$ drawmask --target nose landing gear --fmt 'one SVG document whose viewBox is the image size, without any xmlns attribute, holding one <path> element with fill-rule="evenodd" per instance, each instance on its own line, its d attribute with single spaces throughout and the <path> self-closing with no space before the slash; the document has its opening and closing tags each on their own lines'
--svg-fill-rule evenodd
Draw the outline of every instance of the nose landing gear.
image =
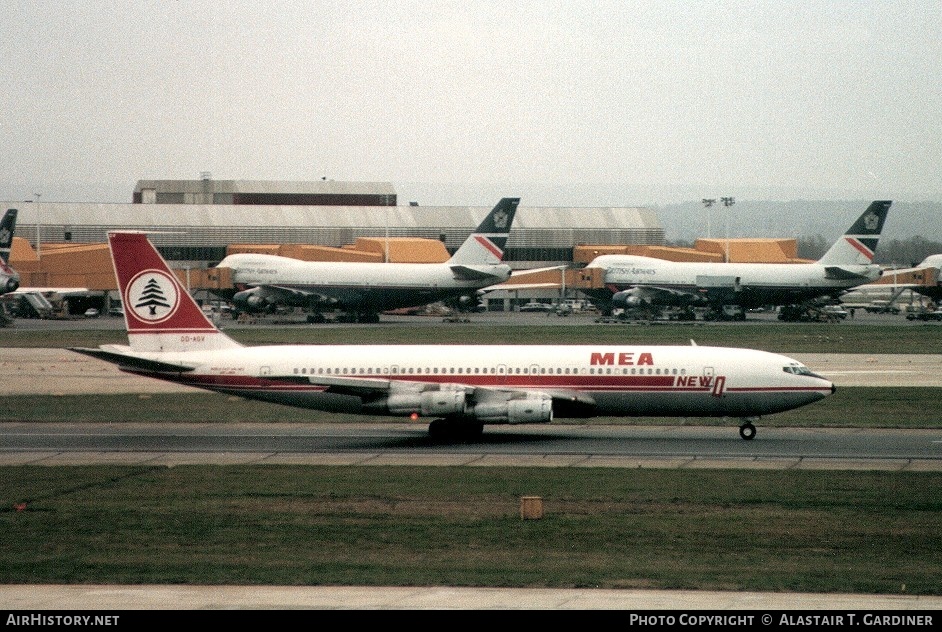
<svg viewBox="0 0 942 632">
<path fill-rule="evenodd" d="M 739 433 L 742 439 L 747 440 L 752 440 L 755 436 L 757 431 L 755 427 L 750 419 L 744 419 L 742 424 L 739 429 Z"/>
</svg>

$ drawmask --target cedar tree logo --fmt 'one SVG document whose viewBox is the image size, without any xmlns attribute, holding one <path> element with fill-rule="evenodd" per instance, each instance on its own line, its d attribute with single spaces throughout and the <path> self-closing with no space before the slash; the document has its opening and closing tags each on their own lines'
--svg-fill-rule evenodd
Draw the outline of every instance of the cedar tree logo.
<svg viewBox="0 0 942 632">
<path fill-rule="evenodd" d="M 149 323 L 160 323 L 171 317 L 179 307 L 179 296 L 176 283 L 164 272 L 157 270 L 145 270 L 140 273 L 129 283 L 124 297 L 125 305 L 130 308 L 139 320 Z"/>
</svg>

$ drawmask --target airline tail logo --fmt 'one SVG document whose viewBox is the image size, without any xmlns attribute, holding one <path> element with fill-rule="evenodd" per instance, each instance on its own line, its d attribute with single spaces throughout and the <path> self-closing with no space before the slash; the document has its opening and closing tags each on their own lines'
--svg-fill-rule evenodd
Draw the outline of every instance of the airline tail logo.
<svg viewBox="0 0 942 632">
<path fill-rule="evenodd" d="M 502 248 L 497 244 L 497 240 L 492 238 L 490 240 L 488 237 L 481 235 L 476 235 L 475 240 L 484 248 L 500 261 L 504 255 Z M 502 241 L 506 241 L 506 239 L 502 239 Z"/>
<path fill-rule="evenodd" d="M 858 239 L 851 237 L 847 237 L 846 241 L 864 257 L 865 257 L 867 261 L 872 262 L 875 255 L 875 246 L 876 248 L 875 240 L 870 240 Z"/>
<path fill-rule="evenodd" d="M 3 227 L 0 231 L 0 245 L 6 245 L 12 242 L 12 232 L 7 227 Z"/>
<path fill-rule="evenodd" d="M 180 298 L 176 284 L 172 278 L 164 272 L 159 270 L 146 270 L 137 274 L 127 286 L 123 303 L 130 308 L 137 319 L 146 323 L 155 324 L 163 322 L 172 317 L 180 305 Z"/>
<path fill-rule="evenodd" d="M 508 225 L 509 216 L 507 212 L 500 208 L 493 216 L 493 221 L 495 228 L 500 229 L 506 229 Z"/>
<path fill-rule="evenodd" d="M 872 233 L 878 229 L 880 220 L 880 216 L 875 213 L 871 211 L 872 212 L 867 213 L 863 219 L 865 228 Z"/>
</svg>

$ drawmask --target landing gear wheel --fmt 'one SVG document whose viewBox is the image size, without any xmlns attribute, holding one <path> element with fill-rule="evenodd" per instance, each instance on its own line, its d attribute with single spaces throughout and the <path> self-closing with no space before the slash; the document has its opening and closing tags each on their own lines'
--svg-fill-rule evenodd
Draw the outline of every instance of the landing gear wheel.
<svg viewBox="0 0 942 632">
<path fill-rule="evenodd" d="M 442 440 L 447 438 L 449 428 L 448 428 L 446 420 L 441 419 L 431 421 L 428 428 L 429 436 L 434 440 Z"/>
<path fill-rule="evenodd" d="M 460 424 L 460 433 L 463 438 L 470 441 L 476 441 L 480 439 L 483 433 L 483 423 L 477 422 L 468 422 Z"/>
<path fill-rule="evenodd" d="M 429 435 L 433 440 L 440 441 L 456 440 L 471 441 L 478 441 L 483 433 L 483 424 L 479 422 L 470 422 L 451 419 L 437 419 L 429 423 Z"/>
<path fill-rule="evenodd" d="M 739 433 L 742 439 L 746 440 L 750 440 L 754 438 L 756 434 L 756 428 L 751 422 L 747 422 L 740 426 Z"/>
</svg>

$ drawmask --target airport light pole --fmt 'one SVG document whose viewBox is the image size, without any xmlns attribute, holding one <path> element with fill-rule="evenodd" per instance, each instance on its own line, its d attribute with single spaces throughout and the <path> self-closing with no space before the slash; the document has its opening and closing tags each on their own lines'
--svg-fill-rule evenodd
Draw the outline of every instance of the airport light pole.
<svg viewBox="0 0 942 632">
<path fill-rule="evenodd" d="M 726 253 L 725 258 L 727 263 L 729 263 L 729 245 L 728 224 L 729 214 L 728 211 L 725 215 L 725 230 L 726 234 L 725 238 L 726 246 Z M 721 200 L 724 206 L 727 207 L 727 211 L 735 202 L 735 199 L 732 197 L 722 197 Z"/>
<path fill-rule="evenodd" d="M 701 201 L 708 210 L 707 216 L 708 220 L 708 231 L 707 238 L 711 238 L 711 216 L 712 212 L 709 210 L 715 203 L 717 199 L 709 199 L 705 198 Z"/>
</svg>

